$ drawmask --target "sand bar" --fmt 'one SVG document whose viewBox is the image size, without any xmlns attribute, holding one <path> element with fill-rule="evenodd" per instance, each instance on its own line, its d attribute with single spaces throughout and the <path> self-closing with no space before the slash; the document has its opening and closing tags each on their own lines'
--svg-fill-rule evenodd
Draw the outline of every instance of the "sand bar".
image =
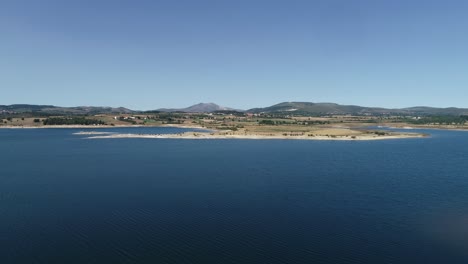
<svg viewBox="0 0 468 264">
<path fill-rule="evenodd" d="M 88 139 L 107 139 L 130 138 L 162 139 L 271 139 L 304 140 L 345 140 L 349 141 L 358 140 L 385 140 L 394 139 L 417 138 L 422 138 L 428 136 L 423 134 L 409 133 L 402 134 L 398 133 L 385 135 L 365 134 L 353 135 L 341 135 L 337 136 L 333 135 L 318 135 L 310 136 L 306 134 L 304 135 L 298 135 L 290 136 L 292 135 L 273 134 L 269 135 L 249 134 L 231 133 L 233 134 L 225 133 L 214 133 L 192 132 L 185 132 L 187 133 L 173 134 L 120 134 L 98 135 L 91 135 Z"/>
</svg>

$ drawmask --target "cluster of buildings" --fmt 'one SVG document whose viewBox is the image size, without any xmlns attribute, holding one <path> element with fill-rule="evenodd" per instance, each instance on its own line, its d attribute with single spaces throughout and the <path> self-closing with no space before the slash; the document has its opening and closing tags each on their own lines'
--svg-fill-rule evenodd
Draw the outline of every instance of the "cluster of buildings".
<svg viewBox="0 0 468 264">
<path fill-rule="evenodd" d="M 0 112 L 0 114 L 14 114 L 17 112 L 11 111 L 10 111 L 2 109 Z"/>
</svg>

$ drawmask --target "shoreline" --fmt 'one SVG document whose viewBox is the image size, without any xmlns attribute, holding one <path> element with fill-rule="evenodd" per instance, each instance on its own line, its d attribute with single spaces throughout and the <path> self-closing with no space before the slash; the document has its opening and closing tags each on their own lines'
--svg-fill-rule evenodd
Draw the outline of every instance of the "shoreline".
<svg viewBox="0 0 468 264">
<path fill-rule="evenodd" d="M 164 124 L 160 125 L 113 125 L 115 126 L 107 125 L 101 125 L 97 126 L 89 125 L 61 125 L 39 126 L 0 126 L 0 129 L 36 129 L 59 128 L 67 129 L 82 128 L 96 129 L 107 128 L 120 128 L 145 127 L 149 128 L 156 127 L 173 127 L 180 128 L 197 129 L 201 129 L 211 131 L 217 131 L 217 130 L 210 128 L 198 126 L 194 126 L 177 124 Z M 383 128 L 397 129 L 410 130 L 418 129 L 439 130 L 464 131 L 468 133 L 468 128 L 453 127 L 427 126 L 396 126 L 388 124 L 380 125 Z M 367 124 L 363 126 L 358 126 L 354 124 L 353 125 L 345 128 L 351 128 L 355 127 L 360 128 L 365 127 Z"/>
<path fill-rule="evenodd" d="M 47 129 L 54 128 L 73 129 L 78 128 L 82 129 L 87 128 L 91 129 L 112 128 L 141 128 L 148 127 L 146 128 L 166 127 L 185 128 L 192 129 L 196 129 L 213 130 L 208 128 L 199 126 L 193 126 L 173 124 L 164 124 L 160 125 L 113 125 L 115 126 L 107 125 L 59 125 L 37 126 L 0 126 L 0 129 Z"/>
<path fill-rule="evenodd" d="M 209 140 L 224 139 L 238 139 L 271 140 L 327 140 L 350 141 L 380 140 L 400 139 L 421 138 L 425 138 L 429 135 L 419 134 L 402 134 L 382 136 L 372 135 L 346 136 L 290 136 L 276 135 L 268 136 L 252 134 L 223 135 L 210 133 L 198 133 L 190 132 L 175 134 L 103 134 L 83 132 L 84 133 L 74 133 L 78 135 L 89 135 L 84 139 L 108 139 L 131 138 L 156 139 L 205 139 Z"/>
<path fill-rule="evenodd" d="M 119 128 L 138 127 L 149 127 L 151 126 L 133 125 L 125 125 L 119 126 L 101 125 L 97 126 L 89 125 L 91 126 L 85 125 L 51 125 L 49 126 L 0 126 L 0 129 L 39 129 L 60 128 L 66 129 L 83 128 L 97 129 L 104 128 Z"/>
<path fill-rule="evenodd" d="M 88 139 L 146 138 L 147 139 L 213 139 L 244 139 L 277 140 L 319 140 L 350 141 L 403 139 L 416 138 L 424 138 L 430 136 L 422 133 L 414 133 L 392 132 L 381 135 L 367 131 L 354 130 L 349 128 L 338 128 L 329 130 L 323 129 L 315 131 L 294 133 L 290 132 L 272 131 L 244 131 L 216 130 L 204 127 L 179 124 L 162 124 L 164 125 L 150 126 L 139 125 L 111 126 L 61 125 L 29 127 L 27 126 L 20 127 L 14 126 L 0 127 L 7 129 L 38 129 L 42 128 L 77 129 L 86 129 L 86 130 L 73 133 L 75 135 L 81 135 Z M 151 128 L 164 127 L 168 127 L 190 129 L 199 129 L 204 131 L 189 131 L 172 134 L 148 134 L 126 133 L 98 131 L 102 129 L 115 128 L 143 128 L 141 127 Z"/>
<path fill-rule="evenodd" d="M 55 125 L 43 126 L 45 125 L 37 126 L 0 126 L 0 129 L 37 129 L 60 128 L 67 129 L 84 128 L 89 129 L 112 128 L 140 128 L 145 127 L 149 128 L 164 127 L 186 128 L 189 129 L 201 129 L 211 131 L 217 131 L 217 130 L 205 127 L 199 126 L 195 126 L 184 124 L 162 124 L 158 125 L 113 125 L 115 126 L 107 125 Z M 429 126 L 417 125 L 409 125 L 403 126 L 391 124 L 381 124 L 380 127 L 385 128 L 395 129 L 412 130 L 416 129 L 439 130 L 464 131 L 468 132 L 468 128 L 454 127 Z M 345 128 L 362 128 L 367 126 L 369 124 L 363 124 L 363 126 L 353 124 L 352 126 L 342 127 Z"/>
<path fill-rule="evenodd" d="M 419 130 L 417 129 L 428 130 L 438 130 L 453 131 L 457 131 L 468 132 L 468 128 L 446 127 L 436 127 L 418 126 L 407 126 L 403 127 L 395 126 L 381 126 L 383 127 L 391 129 L 413 130 Z"/>
</svg>

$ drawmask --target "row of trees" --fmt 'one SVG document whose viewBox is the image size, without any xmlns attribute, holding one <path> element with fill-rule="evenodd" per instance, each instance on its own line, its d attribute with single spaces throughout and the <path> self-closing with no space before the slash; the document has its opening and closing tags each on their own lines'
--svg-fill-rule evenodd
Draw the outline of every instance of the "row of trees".
<svg viewBox="0 0 468 264">
<path fill-rule="evenodd" d="M 60 117 L 51 117 L 53 118 L 48 118 L 43 120 L 43 124 L 46 125 L 103 125 L 106 123 L 102 121 L 97 119 L 87 119 L 83 117 L 68 117 L 64 118 Z"/>
</svg>

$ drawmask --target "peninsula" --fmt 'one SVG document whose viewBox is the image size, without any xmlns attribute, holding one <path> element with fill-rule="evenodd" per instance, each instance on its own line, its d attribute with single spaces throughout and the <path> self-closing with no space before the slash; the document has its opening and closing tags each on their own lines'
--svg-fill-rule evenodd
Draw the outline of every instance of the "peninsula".
<svg viewBox="0 0 468 264">
<path fill-rule="evenodd" d="M 307 132 L 273 132 L 275 131 L 266 132 L 267 130 L 262 132 L 256 131 L 249 132 L 245 130 L 235 131 L 230 130 L 226 131 L 194 132 L 187 132 L 175 134 L 142 134 L 110 133 L 94 131 L 89 132 L 85 131 L 74 133 L 77 135 L 85 135 L 90 139 L 123 138 L 141 138 L 164 139 L 250 139 L 284 139 L 307 140 L 381 140 L 392 139 L 413 138 L 424 137 L 428 135 L 417 133 L 385 132 L 381 131 L 357 130 L 342 128 L 337 128 L 335 129 L 320 129 L 306 133 Z"/>
</svg>

